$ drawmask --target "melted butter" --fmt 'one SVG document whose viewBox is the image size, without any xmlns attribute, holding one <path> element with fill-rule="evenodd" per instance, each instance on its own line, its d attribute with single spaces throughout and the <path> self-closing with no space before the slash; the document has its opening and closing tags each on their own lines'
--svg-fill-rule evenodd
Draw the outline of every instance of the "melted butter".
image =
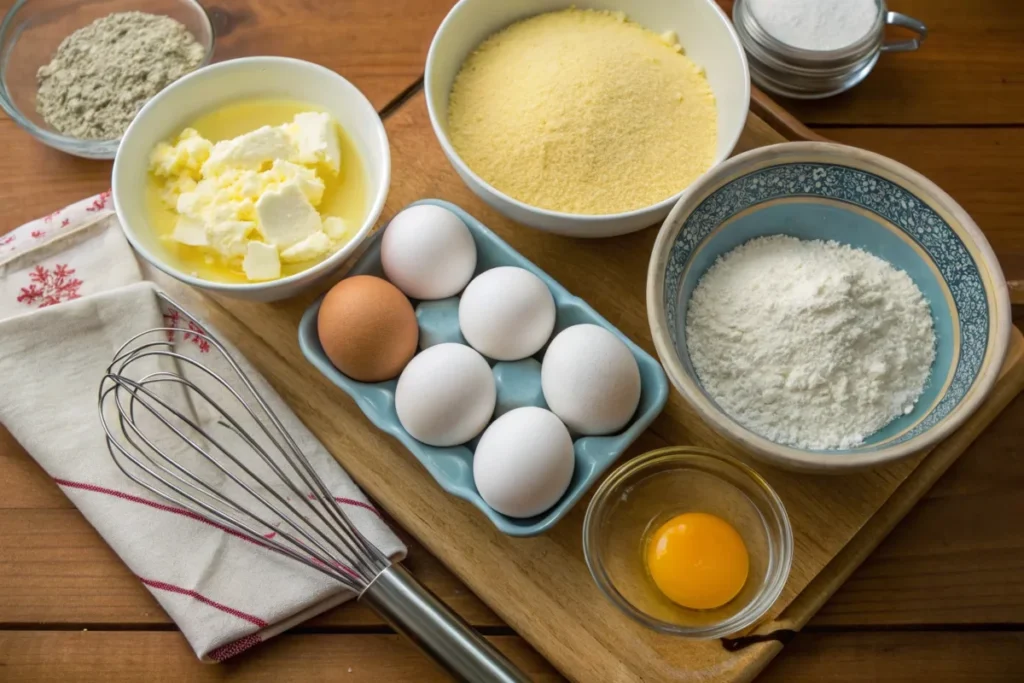
<svg viewBox="0 0 1024 683">
<path fill-rule="evenodd" d="M 146 206 L 151 225 L 159 239 L 158 245 L 169 264 L 182 271 L 207 280 L 232 283 L 249 283 L 239 263 L 225 263 L 211 256 L 209 250 L 186 246 L 169 239 L 177 219 L 177 213 L 161 200 L 162 182 L 148 173 L 146 193 Z M 297 113 L 325 110 L 323 108 L 300 102 L 279 100 L 246 100 L 210 112 L 183 126 L 194 128 L 199 134 L 215 143 L 236 137 L 266 125 L 275 126 L 290 122 Z M 365 168 L 355 146 L 345 130 L 338 125 L 338 135 L 341 152 L 341 169 L 337 177 L 324 176 L 325 190 L 321 203 L 317 208 L 323 218 L 334 216 L 341 218 L 354 230 L 361 226 L 367 215 L 369 194 Z M 303 271 L 321 260 L 317 259 L 299 263 L 282 264 L 282 278 Z"/>
</svg>

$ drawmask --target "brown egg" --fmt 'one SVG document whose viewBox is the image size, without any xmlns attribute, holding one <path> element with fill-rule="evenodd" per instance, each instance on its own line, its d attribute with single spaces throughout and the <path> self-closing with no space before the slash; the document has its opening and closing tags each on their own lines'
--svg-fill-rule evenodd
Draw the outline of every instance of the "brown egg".
<svg viewBox="0 0 1024 683">
<path fill-rule="evenodd" d="M 320 307 L 318 318 L 318 335 L 326 355 L 341 372 L 355 380 L 365 382 L 379 382 L 397 377 L 416 352 L 419 332 L 415 313 L 410 302 L 399 289 L 384 279 L 361 275 L 347 278 L 337 284 L 327 293 Z"/>
</svg>

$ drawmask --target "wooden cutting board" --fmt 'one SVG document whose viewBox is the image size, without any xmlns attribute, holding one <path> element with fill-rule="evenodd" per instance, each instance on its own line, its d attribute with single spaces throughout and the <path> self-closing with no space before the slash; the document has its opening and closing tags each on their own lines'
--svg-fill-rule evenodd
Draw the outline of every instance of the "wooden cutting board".
<svg viewBox="0 0 1024 683">
<path fill-rule="evenodd" d="M 793 474 L 754 464 L 779 492 L 791 516 L 795 540 L 794 565 L 783 595 L 760 625 L 731 640 L 691 641 L 655 634 L 625 617 L 600 595 L 586 568 L 581 551 L 581 526 L 588 495 L 550 534 L 520 540 L 503 536 L 473 507 L 444 493 L 407 451 L 371 426 L 351 400 L 306 364 L 296 345 L 296 324 L 317 291 L 290 301 L 271 305 L 202 297 L 179 286 L 167 286 L 185 305 L 196 308 L 263 372 L 309 427 L 372 497 L 570 679 L 584 681 L 750 681 L 807 621 L 986 426 L 1024 386 L 1024 340 L 1016 328 L 1001 379 L 989 399 L 962 428 L 930 452 L 874 471 L 833 477 Z M 657 229 L 605 240 L 575 240 L 542 233 L 512 224 L 479 201 L 453 173 L 431 131 L 422 95 L 416 92 L 385 113 L 391 143 L 393 171 L 391 192 L 382 222 L 412 201 L 425 197 L 444 198 L 465 208 L 653 354 L 644 301 L 647 262 Z M 711 430 L 674 391 L 664 412 L 622 459 L 665 445 L 696 444 L 749 460 L 746 455 Z M 737 151 L 794 139 L 818 138 L 760 93 L 755 93 L 752 111 Z"/>
</svg>

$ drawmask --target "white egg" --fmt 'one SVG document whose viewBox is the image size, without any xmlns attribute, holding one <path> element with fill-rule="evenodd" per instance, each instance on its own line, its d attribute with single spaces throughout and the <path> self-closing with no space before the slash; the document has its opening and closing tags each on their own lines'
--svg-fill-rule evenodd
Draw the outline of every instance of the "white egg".
<svg viewBox="0 0 1024 683">
<path fill-rule="evenodd" d="M 395 392 L 395 409 L 401 425 L 416 439 L 431 446 L 444 447 L 466 443 L 478 435 L 485 428 L 493 413 L 496 399 L 496 386 L 490 367 L 481 355 L 467 346 L 454 343 L 443 343 L 429 348 L 414 356 L 400 375 Z"/>
<path fill-rule="evenodd" d="M 409 297 L 422 300 L 434 300 L 454 296 L 463 290 L 472 277 L 477 261 L 476 247 L 470 231 L 458 216 L 441 206 L 423 204 L 405 209 L 393 218 L 384 232 L 381 245 L 381 261 L 386 277 Z"/>
<path fill-rule="evenodd" d="M 501 361 L 513 361 L 528 357 L 540 350 L 549 339 L 555 323 L 556 309 L 553 297 L 543 280 L 523 268 L 504 266 L 485 271 L 471 281 L 462 295 L 459 306 L 459 324 L 463 335 L 470 345 L 487 357 Z"/>
<path fill-rule="evenodd" d="M 582 435 L 600 435 L 614 433 L 626 425 L 635 412 L 640 400 L 641 382 L 638 364 L 628 347 L 614 334 L 602 327 L 591 324 L 581 324 L 567 328 L 555 336 L 545 353 L 542 364 L 542 389 L 547 406 L 572 430 Z"/>
<path fill-rule="evenodd" d="M 535 407 L 522 407 L 508 412 L 493 422 L 483 434 L 474 454 L 473 467 L 475 484 L 481 496 L 490 507 L 507 516 L 518 518 L 532 517 L 550 508 L 562 497 L 569 485 L 575 466 L 573 443 L 565 425 L 550 411 Z"/>
</svg>

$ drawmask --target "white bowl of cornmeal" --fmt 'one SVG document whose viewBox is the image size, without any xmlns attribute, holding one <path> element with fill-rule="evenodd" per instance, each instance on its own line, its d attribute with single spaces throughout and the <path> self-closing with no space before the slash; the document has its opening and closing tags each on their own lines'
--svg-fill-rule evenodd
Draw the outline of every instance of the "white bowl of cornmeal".
<svg viewBox="0 0 1024 683">
<path fill-rule="evenodd" d="M 663 220 L 677 200 L 695 180 L 730 156 L 746 123 L 751 88 L 745 54 L 727 17 L 713 0 L 601 0 L 573 3 L 562 0 L 526 0 L 514 3 L 460 0 L 442 23 L 429 50 L 425 73 L 425 94 L 432 127 L 450 163 L 474 193 L 505 216 L 534 228 L 575 237 L 605 237 L 637 231 Z"/>
<path fill-rule="evenodd" d="M 200 69 L 170 86 L 145 105 L 126 132 L 114 161 L 112 188 L 117 214 L 126 237 L 139 255 L 154 266 L 187 284 L 241 298 L 266 301 L 284 299 L 327 277 L 351 255 L 370 232 L 382 210 L 390 183 L 390 154 L 385 130 L 375 108 L 355 86 L 329 69 L 308 62 L 280 57 L 256 57 L 227 61 Z"/>
</svg>

